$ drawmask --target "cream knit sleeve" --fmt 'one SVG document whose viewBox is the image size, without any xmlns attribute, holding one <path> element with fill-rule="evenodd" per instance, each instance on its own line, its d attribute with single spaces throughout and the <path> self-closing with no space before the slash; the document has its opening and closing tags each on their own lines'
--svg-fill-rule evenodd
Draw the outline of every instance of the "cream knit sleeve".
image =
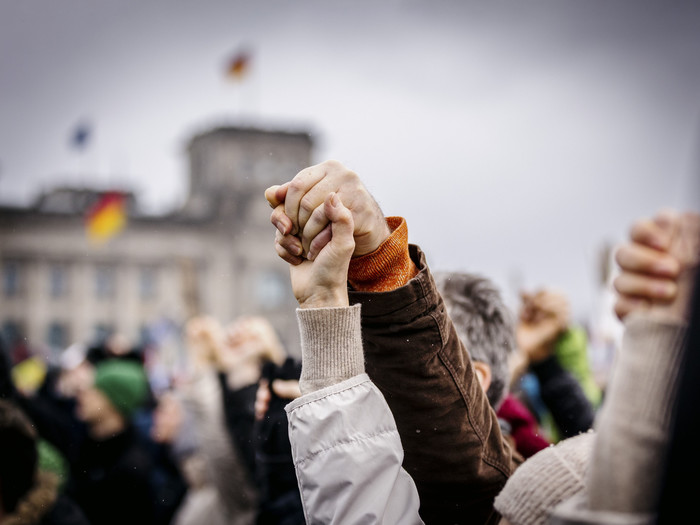
<svg viewBox="0 0 700 525">
<path fill-rule="evenodd" d="M 640 513 L 654 511 L 657 502 L 662 463 L 669 438 L 672 409 L 677 388 L 686 324 L 672 319 L 637 313 L 627 319 L 623 341 L 604 402 L 595 425 L 598 435 L 589 472 L 589 503 L 591 510 Z"/>
<path fill-rule="evenodd" d="M 300 332 L 302 355 L 302 370 L 300 380 L 300 389 L 303 395 L 340 382 L 365 372 L 361 335 L 361 304 L 347 307 L 297 309 L 297 316 Z"/>
</svg>

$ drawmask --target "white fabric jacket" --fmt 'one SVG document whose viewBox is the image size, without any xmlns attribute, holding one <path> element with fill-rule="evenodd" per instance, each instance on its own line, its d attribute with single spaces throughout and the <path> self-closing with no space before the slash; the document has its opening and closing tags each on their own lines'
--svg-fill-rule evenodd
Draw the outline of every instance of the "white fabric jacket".
<svg viewBox="0 0 700 525">
<path fill-rule="evenodd" d="M 365 373 L 310 393 L 295 400 L 286 407 L 289 421 L 289 432 L 294 463 L 308 525 L 353 524 L 384 524 L 388 525 L 423 524 L 418 514 L 419 497 L 413 480 L 402 467 L 403 450 L 393 416 L 383 396 Z"/>
</svg>

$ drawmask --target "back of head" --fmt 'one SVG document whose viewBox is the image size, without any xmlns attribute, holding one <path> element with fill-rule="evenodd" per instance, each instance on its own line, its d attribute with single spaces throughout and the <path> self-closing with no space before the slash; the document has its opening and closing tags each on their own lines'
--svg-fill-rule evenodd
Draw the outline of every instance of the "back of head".
<svg viewBox="0 0 700 525">
<path fill-rule="evenodd" d="M 516 349 L 514 315 L 504 302 L 498 289 L 492 281 L 481 276 L 462 272 L 437 272 L 434 276 L 436 283 L 446 305 L 447 312 L 454 324 L 458 335 L 468 350 L 472 360 L 486 363 L 491 369 L 492 377 L 487 396 L 492 407 L 497 409 L 507 393 L 507 388 L 510 379 L 509 358 Z"/>
<path fill-rule="evenodd" d="M 14 511 L 19 501 L 30 489 L 34 485 L 37 465 L 36 435 L 29 421 L 19 408 L 5 400 L 0 400 L 0 499 L 2 508 L 7 514 Z"/>
</svg>

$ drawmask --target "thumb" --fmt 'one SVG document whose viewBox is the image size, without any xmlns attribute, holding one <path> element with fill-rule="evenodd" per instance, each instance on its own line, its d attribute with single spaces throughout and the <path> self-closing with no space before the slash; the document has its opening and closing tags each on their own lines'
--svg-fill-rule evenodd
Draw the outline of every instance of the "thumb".
<svg viewBox="0 0 700 525">
<path fill-rule="evenodd" d="M 331 242 L 337 250 L 344 251 L 348 249 L 352 252 L 355 246 L 353 235 L 354 231 L 354 224 L 352 214 L 342 203 L 336 193 L 330 193 L 327 197 L 324 203 L 324 211 L 331 224 Z"/>
</svg>

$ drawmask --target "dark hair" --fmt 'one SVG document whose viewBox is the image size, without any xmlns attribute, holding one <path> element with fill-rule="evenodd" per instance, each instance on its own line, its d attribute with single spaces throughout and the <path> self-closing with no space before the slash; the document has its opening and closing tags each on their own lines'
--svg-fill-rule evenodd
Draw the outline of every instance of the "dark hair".
<svg viewBox="0 0 700 525">
<path fill-rule="evenodd" d="M 459 272 L 436 272 L 434 276 L 436 283 L 446 305 L 447 312 L 454 324 L 458 335 L 466 347 L 472 360 L 486 363 L 491 369 L 492 379 L 487 395 L 492 408 L 497 409 L 505 397 L 510 378 L 509 359 L 516 347 L 515 338 L 515 323 L 513 314 L 503 301 L 499 290 L 492 281 L 482 276 Z"/>
<path fill-rule="evenodd" d="M 14 511 L 19 501 L 30 489 L 34 485 L 37 468 L 36 434 L 28 419 L 21 410 L 12 403 L 6 400 L 0 400 L 0 464 L 0 498 L 4 512 L 9 513 Z"/>
</svg>

